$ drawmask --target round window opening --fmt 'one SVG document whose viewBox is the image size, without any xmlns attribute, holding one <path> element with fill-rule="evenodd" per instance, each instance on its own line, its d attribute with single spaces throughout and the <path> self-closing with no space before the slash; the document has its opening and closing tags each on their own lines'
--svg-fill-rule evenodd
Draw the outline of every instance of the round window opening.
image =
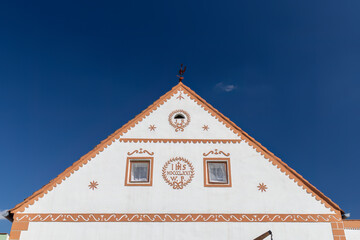
<svg viewBox="0 0 360 240">
<path fill-rule="evenodd" d="M 180 131 L 183 132 L 185 127 L 189 124 L 190 120 L 190 116 L 186 111 L 179 109 L 180 110 L 176 110 L 170 113 L 169 117 L 169 121 L 170 125 L 174 127 L 176 132 Z"/>
<path fill-rule="evenodd" d="M 174 118 L 177 119 L 185 119 L 185 116 L 181 114 L 176 114 Z"/>
</svg>

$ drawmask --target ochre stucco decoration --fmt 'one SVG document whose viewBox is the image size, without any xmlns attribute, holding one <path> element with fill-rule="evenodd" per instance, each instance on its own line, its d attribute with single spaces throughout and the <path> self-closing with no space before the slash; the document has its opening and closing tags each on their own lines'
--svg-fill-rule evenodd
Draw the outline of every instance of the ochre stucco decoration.
<svg viewBox="0 0 360 240">
<path fill-rule="evenodd" d="M 147 154 L 151 156 L 154 155 L 154 152 L 150 152 L 147 150 L 140 148 L 139 150 L 135 150 L 131 152 L 128 152 L 128 154 L 129 156 L 135 154 L 135 153 L 138 154 Z"/>
<path fill-rule="evenodd" d="M 264 183 L 260 183 L 257 187 L 258 187 L 258 190 L 262 192 L 266 192 L 267 188 L 268 188 Z"/>
<path fill-rule="evenodd" d="M 202 129 L 203 127 L 203 131 L 208 131 L 209 130 L 209 126 L 207 125 L 203 125 Z"/>
<path fill-rule="evenodd" d="M 174 111 L 169 114 L 169 118 L 168 118 L 170 125 L 174 127 L 176 132 L 181 131 L 181 132 L 185 130 L 184 129 L 190 122 L 190 115 L 185 111 L 180 109 Z"/>
<path fill-rule="evenodd" d="M 114 214 L 104 213 L 82 214 L 55 213 L 51 214 L 15 214 L 15 222 L 95 222 L 340 222 L 342 219 L 333 214 L 227 214 L 229 213 L 209 214 L 174 213 L 170 214 L 158 213 L 147 214 L 149 213 L 127 214 Z"/>
<path fill-rule="evenodd" d="M 94 181 L 90 182 L 89 186 L 88 184 L 89 189 L 93 190 L 97 189 L 98 184 L 99 185 L 97 181 Z"/>
<path fill-rule="evenodd" d="M 163 165 L 162 175 L 166 183 L 167 183 L 175 189 L 182 189 L 188 184 L 191 182 L 194 176 L 194 170 L 193 166 L 187 159 L 180 157 L 175 157 L 166 162 L 164 166 Z"/>
<path fill-rule="evenodd" d="M 155 125 L 150 125 L 149 128 L 150 131 L 155 131 L 156 127 Z"/>
<path fill-rule="evenodd" d="M 178 96 L 178 97 L 175 98 L 181 101 L 181 99 L 184 99 L 183 95 L 182 97 L 182 92 L 180 92 Z"/>
<path fill-rule="evenodd" d="M 218 149 L 213 150 L 215 151 L 210 151 L 207 153 L 203 153 L 203 156 L 208 156 L 210 154 L 216 155 L 223 154 L 224 156 L 228 156 L 231 154 L 229 153 L 225 153 L 222 151 L 218 151 Z"/>
</svg>

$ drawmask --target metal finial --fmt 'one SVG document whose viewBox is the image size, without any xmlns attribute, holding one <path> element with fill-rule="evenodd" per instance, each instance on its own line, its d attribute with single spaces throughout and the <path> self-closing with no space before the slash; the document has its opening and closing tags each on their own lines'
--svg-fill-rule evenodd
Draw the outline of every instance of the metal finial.
<svg viewBox="0 0 360 240">
<path fill-rule="evenodd" d="M 176 76 L 179 78 L 179 82 L 182 82 L 183 78 L 184 80 L 183 74 L 184 74 L 186 70 L 186 66 L 185 65 L 183 69 L 183 64 L 181 64 L 181 67 L 179 71 L 179 75 Z"/>
</svg>

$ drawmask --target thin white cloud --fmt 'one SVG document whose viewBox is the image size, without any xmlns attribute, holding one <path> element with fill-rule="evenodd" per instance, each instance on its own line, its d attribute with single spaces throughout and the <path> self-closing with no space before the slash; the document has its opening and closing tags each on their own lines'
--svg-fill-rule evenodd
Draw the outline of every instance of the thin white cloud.
<svg viewBox="0 0 360 240">
<path fill-rule="evenodd" d="M 0 212 L 0 220 L 5 220 L 6 219 L 5 216 L 7 216 L 8 212 L 8 210 L 4 210 Z"/>
<path fill-rule="evenodd" d="M 238 87 L 232 84 L 225 84 L 222 82 L 218 82 L 220 83 L 217 83 L 215 87 L 221 90 L 226 92 L 230 92 L 237 88 Z"/>
</svg>

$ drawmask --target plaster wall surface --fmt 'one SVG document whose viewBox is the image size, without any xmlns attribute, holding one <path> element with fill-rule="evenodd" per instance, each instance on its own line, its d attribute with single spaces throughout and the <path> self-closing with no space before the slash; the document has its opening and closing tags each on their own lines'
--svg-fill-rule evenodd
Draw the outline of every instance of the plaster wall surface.
<svg viewBox="0 0 360 240">
<path fill-rule="evenodd" d="M 25 213 L 286 213 L 303 213 L 314 214 L 318 213 L 327 214 L 332 212 L 273 165 L 245 142 L 230 144 L 207 144 L 199 143 L 195 144 L 189 143 L 185 144 L 173 143 L 125 143 L 117 141 L 110 146 L 35 203 L 25 210 Z M 153 186 L 125 186 L 126 159 L 129 153 L 140 147 L 154 153 Z M 232 187 L 204 187 L 204 176 L 203 153 L 207 153 L 215 148 L 230 154 L 230 158 Z M 195 173 L 193 180 L 184 189 L 174 189 L 165 182 L 162 176 L 162 168 L 168 160 L 178 156 L 186 158 L 193 164 Z M 98 189 L 90 190 L 88 186 L 91 181 L 98 181 Z M 265 183 L 268 188 L 266 192 L 259 191 L 257 187 L 260 183 Z M 131 156 L 144 156 L 135 154 Z"/>
<path fill-rule="evenodd" d="M 170 239 L 177 240 L 197 240 L 201 239 L 212 240 L 226 239 L 227 240 L 248 240 L 253 239 L 270 230 L 273 232 L 274 239 L 279 240 L 333 240 L 330 223 L 190 223 L 95 223 L 37 223 L 31 222 L 28 231 L 21 232 L 21 240 L 46 240 L 50 239 L 54 240 L 73 239 L 101 240 L 112 239 L 143 240 L 166 240 Z"/>
<path fill-rule="evenodd" d="M 360 229 L 344 229 L 345 234 L 346 238 L 346 240 L 359 240 L 360 238 Z"/>
</svg>

